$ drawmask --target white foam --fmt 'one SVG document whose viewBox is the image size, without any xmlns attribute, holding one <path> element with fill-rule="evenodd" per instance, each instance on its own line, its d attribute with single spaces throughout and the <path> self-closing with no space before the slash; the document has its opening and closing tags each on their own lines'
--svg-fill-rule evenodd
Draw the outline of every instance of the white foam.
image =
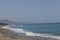
<svg viewBox="0 0 60 40">
<path fill-rule="evenodd" d="M 45 37 L 49 38 L 47 37 L 54 38 L 60 40 L 60 36 L 54 36 L 46 34 L 40 34 L 31 32 L 27 32 L 26 35 L 29 36 L 38 36 Z"/>
<path fill-rule="evenodd" d="M 10 26 L 4 26 L 6 27 L 1 27 L 3 28 L 11 30 L 18 33 L 24 33 L 23 29 L 18 29 L 10 28 Z"/>
<path fill-rule="evenodd" d="M 10 26 L 6 26 L 1 28 L 5 28 L 13 31 L 17 33 L 25 33 L 25 35 L 30 36 L 38 36 L 45 37 L 49 37 L 54 38 L 60 40 L 60 36 L 54 36 L 46 34 L 35 33 L 31 32 L 25 31 L 22 29 L 18 29 L 10 28 Z"/>
<path fill-rule="evenodd" d="M 5 26 L 0 28 L 7 28 L 5 29 L 9 28 L 9 26 Z"/>
</svg>

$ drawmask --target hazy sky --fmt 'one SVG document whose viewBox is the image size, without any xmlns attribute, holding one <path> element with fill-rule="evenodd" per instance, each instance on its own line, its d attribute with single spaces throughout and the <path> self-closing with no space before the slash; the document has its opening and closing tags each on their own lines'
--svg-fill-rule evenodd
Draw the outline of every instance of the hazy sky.
<svg viewBox="0 0 60 40">
<path fill-rule="evenodd" d="M 39 23 L 44 22 L 60 22 L 60 0 L 0 0 L 0 19 L 7 19 L 17 21 L 22 21 L 35 22 L 41 22 Z"/>
</svg>

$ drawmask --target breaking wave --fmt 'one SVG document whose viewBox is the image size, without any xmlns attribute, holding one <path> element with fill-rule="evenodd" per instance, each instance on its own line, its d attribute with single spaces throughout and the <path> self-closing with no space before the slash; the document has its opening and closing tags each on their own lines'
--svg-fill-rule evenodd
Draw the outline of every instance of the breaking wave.
<svg viewBox="0 0 60 40">
<path fill-rule="evenodd" d="M 21 34 L 19 33 L 23 33 L 28 36 L 38 36 L 45 37 L 49 37 L 54 38 L 60 40 L 60 36 L 54 36 L 47 34 L 36 33 L 27 31 L 23 30 L 25 29 L 20 29 L 10 28 L 10 26 L 5 26 L 1 28 L 3 28 L 8 29 L 15 32 Z"/>
</svg>

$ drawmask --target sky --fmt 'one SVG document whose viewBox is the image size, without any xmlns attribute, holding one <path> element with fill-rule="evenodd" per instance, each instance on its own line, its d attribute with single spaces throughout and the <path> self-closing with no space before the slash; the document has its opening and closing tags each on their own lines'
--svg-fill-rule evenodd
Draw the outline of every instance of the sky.
<svg viewBox="0 0 60 40">
<path fill-rule="evenodd" d="M 6 19 L 15 21 L 19 22 L 19 21 L 23 22 L 24 21 L 36 23 L 42 23 L 55 22 L 60 22 L 60 0 L 0 0 L 0 19 Z"/>
</svg>

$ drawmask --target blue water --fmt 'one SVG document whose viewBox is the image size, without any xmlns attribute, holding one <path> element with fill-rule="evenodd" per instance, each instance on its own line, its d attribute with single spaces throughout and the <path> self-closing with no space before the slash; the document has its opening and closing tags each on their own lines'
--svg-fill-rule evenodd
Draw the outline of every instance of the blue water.
<svg viewBox="0 0 60 40">
<path fill-rule="evenodd" d="M 50 33 L 54 35 L 60 35 L 60 24 L 58 23 L 54 23 L 50 24 L 52 23 L 49 23 L 45 24 L 31 24 L 19 25 L 15 25 L 11 26 L 11 28 L 20 29 L 22 29 L 26 31 L 37 33 L 46 33 L 49 34 L 47 33 L 51 34 Z"/>
</svg>

